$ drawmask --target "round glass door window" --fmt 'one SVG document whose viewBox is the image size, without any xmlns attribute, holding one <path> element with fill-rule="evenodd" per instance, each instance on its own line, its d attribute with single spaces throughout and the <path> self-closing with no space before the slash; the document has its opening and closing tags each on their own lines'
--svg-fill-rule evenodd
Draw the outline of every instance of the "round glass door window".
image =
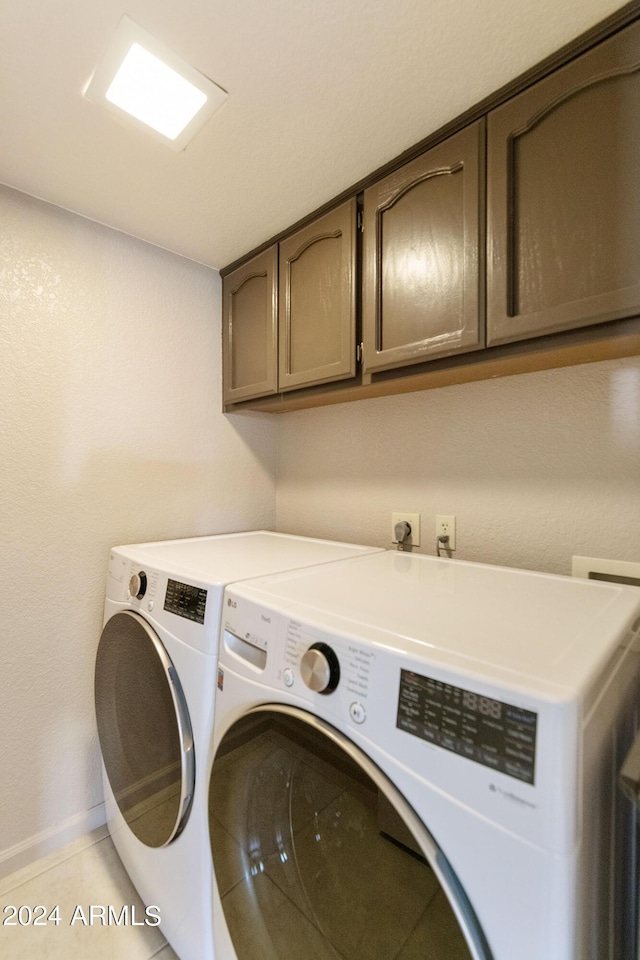
<svg viewBox="0 0 640 960">
<path fill-rule="evenodd" d="M 129 827 L 142 843 L 152 847 L 165 846 L 181 832 L 188 818 L 194 787 L 194 761 L 192 733 L 184 695 L 173 664 L 158 637 L 142 617 L 132 611 L 124 611 L 112 617 L 104 627 L 98 648 L 95 672 L 95 706 L 99 738 L 106 773 L 117 804 Z"/>
<path fill-rule="evenodd" d="M 436 847 L 426 831 L 412 833 L 402 815 L 404 801 L 373 764 L 343 736 L 298 709 L 257 708 L 232 726 L 222 741 L 212 769 L 209 797 L 210 838 L 217 886 L 237 960 L 405 960 L 490 960 L 491 956 L 463 892 L 443 880 L 443 870 L 434 871 L 428 861 Z"/>
</svg>

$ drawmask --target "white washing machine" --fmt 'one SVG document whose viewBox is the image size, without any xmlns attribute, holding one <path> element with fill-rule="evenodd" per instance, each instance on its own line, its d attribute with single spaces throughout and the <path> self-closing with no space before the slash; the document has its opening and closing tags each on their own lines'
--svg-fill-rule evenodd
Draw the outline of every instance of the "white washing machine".
<svg viewBox="0 0 640 960">
<path fill-rule="evenodd" d="M 615 787 L 616 774 L 637 727 L 640 663 L 640 592 L 634 588 L 414 555 L 387 552 L 339 564 L 232 585 L 226 590 L 212 753 L 208 768 L 210 834 L 214 872 L 214 929 L 216 956 L 225 960 L 510 960 L 631 960 L 635 953 L 633 806 Z"/>
<path fill-rule="evenodd" d="M 350 558 L 375 550 L 369 548 L 259 531 L 248 533 L 124 546 L 111 550 L 103 629 L 96 658 L 95 683 L 96 718 L 103 759 L 103 778 L 108 824 L 117 851 L 145 904 L 159 907 L 162 931 L 182 960 L 209 960 L 213 957 L 211 872 L 207 820 L 207 781 L 204 774 L 211 738 L 220 619 L 224 585 L 233 580 Z"/>
</svg>

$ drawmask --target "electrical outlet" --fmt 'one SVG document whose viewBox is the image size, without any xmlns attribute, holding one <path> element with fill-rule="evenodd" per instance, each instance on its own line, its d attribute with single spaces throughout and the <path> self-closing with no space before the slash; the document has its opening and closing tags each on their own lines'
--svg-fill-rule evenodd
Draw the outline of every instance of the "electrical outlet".
<svg viewBox="0 0 640 960">
<path fill-rule="evenodd" d="M 413 546 L 420 546 L 420 515 L 406 512 L 393 512 L 391 519 L 391 543 L 397 543 L 395 535 L 395 526 L 398 522 L 405 521 L 411 526 L 411 534 L 410 538 L 407 542 Z"/>
<path fill-rule="evenodd" d="M 448 536 L 449 540 L 446 546 L 453 551 L 456 549 L 456 517 L 451 515 L 438 515 L 436 518 L 436 537 L 444 536 Z"/>
</svg>

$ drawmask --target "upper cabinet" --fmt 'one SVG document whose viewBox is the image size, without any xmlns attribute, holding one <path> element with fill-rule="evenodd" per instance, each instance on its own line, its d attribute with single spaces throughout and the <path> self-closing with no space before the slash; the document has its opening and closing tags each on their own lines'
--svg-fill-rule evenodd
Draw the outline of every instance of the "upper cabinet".
<svg viewBox="0 0 640 960">
<path fill-rule="evenodd" d="M 640 23 L 635 23 L 488 114 L 488 214 L 487 343 L 492 345 L 640 314 Z"/>
<path fill-rule="evenodd" d="M 481 348 L 484 336 L 483 298 L 481 293 L 484 235 L 484 119 L 467 127 L 370 187 L 364 193 L 364 275 L 363 308 L 364 372 L 383 370 Z"/>
<path fill-rule="evenodd" d="M 223 401 L 229 403 L 271 395 L 277 392 L 277 247 L 273 246 L 241 266 L 223 279 Z"/>
<path fill-rule="evenodd" d="M 223 279 L 223 399 L 226 404 L 264 397 L 288 390 L 354 377 L 356 368 L 356 247 L 357 201 L 353 198 L 242 265 Z"/>
<path fill-rule="evenodd" d="M 608 358 L 640 355 L 640 17 L 630 4 L 572 44 L 355 187 L 352 197 L 283 238 L 224 277 L 224 400 L 227 410 L 250 401 L 256 409 L 280 411 Z"/>
<path fill-rule="evenodd" d="M 281 242 L 279 250 L 279 387 L 281 391 L 352 377 L 356 371 L 356 200 L 352 199 Z"/>
</svg>

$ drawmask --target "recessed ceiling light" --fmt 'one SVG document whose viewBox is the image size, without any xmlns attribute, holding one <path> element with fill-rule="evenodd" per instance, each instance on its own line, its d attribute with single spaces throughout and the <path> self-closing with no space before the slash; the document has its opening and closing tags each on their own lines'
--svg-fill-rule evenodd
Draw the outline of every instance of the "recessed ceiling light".
<svg viewBox="0 0 640 960">
<path fill-rule="evenodd" d="M 175 139 L 206 102 L 207 98 L 205 94 L 173 69 L 138 43 L 133 43 L 105 94 L 107 100 L 119 107 L 171 140 Z"/>
<path fill-rule="evenodd" d="M 182 150 L 196 133 L 228 97 L 226 92 L 125 16 L 121 20 L 114 40 L 84 91 L 85 98 L 100 104 L 120 119 L 139 128 L 141 122 L 147 131 L 175 150 Z"/>
</svg>

